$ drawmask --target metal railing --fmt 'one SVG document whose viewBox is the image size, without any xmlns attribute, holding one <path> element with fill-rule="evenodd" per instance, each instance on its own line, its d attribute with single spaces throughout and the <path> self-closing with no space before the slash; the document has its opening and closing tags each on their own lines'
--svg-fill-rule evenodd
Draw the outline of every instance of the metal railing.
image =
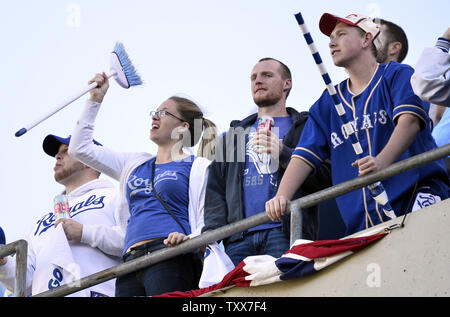
<svg viewBox="0 0 450 317">
<path fill-rule="evenodd" d="M 168 259 L 197 249 L 216 241 L 221 240 L 235 234 L 264 223 L 270 220 L 265 212 L 260 213 L 245 219 L 202 234 L 202 235 L 186 241 L 177 246 L 163 249 L 122 264 L 116 266 L 93 274 L 51 290 L 35 295 L 37 297 L 50 297 L 65 296 L 112 279 L 147 267 L 154 264 Z M 450 144 L 443 146 L 396 163 L 380 171 L 342 183 L 326 189 L 290 202 L 287 208 L 287 213 L 291 213 L 291 241 L 294 241 L 301 236 L 301 226 L 302 222 L 301 209 L 310 207 L 374 183 L 380 181 L 443 158 L 450 155 Z"/>
<path fill-rule="evenodd" d="M 10 255 L 16 254 L 16 264 L 14 292 L 14 296 L 19 297 L 24 297 L 25 295 L 26 280 L 27 266 L 27 252 L 28 244 L 26 240 L 19 240 L 0 247 L 0 258 L 6 257 Z"/>
</svg>

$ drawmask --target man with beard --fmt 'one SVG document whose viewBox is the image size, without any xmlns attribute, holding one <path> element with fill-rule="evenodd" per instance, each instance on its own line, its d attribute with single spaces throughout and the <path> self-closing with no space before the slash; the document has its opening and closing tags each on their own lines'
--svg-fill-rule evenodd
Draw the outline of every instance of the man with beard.
<svg viewBox="0 0 450 317">
<path fill-rule="evenodd" d="M 76 160 L 68 154 L 68 147 L 71 137 L 63 138 L 49 134 L 44 140 L 43 145 L 44 152 L 56 159 L 54 170 L 54 180 L 65 187 L 63 194 L 67 196 L 69 207 L 69 218 L 57 218 L 54 212 L 48 212 L 36 222 L 26 238 L 28 245 L 27 271 L 26 282 L 26 294 L 34 295 L 106 269 L 119 264 L 123 248 L 124 234 L 116 222 L 114 213 L 116 209 L 116 191 L 110 181 L 99 179 L 100 173 Z M 92 297 L 109 296 L 115 296 L 115 280 L 111 280 L 72 294 L 72 296 L 88 296 Z M 15 259 L 8 257 L 0 260 L 0 280 L 10 291 L 14 291 L 15 265 Z M 93 141 L 96 145 L 101 146 L 99 142 Z"/>
<path fill-rule="evenodd" d="M 409 48 L 407 36 L 402 28 L 394 23 L 383 19 L 376 19 L 375 21 L 380 24 L 380 32 L 381 45 L 379 49 L 377 49 L 377 62 L 387 64 L 392 61 L 402 63 L 406 56 Z"/>
<path fill-rule="evenodd" d="M 215 229 L 265 211 L 265 202 L 276 194 L 278 186 L 303 129 L 308 117 L 308 112 L 298 112 L 292 108 L 286 107 L 286 100 L 292 87 L 292 79 L 290 70 L 284 63 L 272 58 L 263 58 L 255 65 L 250 75 L 253 100 L 258 107 L 258 112 L 240 121 L 232 121 L 228 132 L 224 134 L 217 144 L 215 158 L 210 167 L 205 203 L 205 226 L 203 231 Z M 290 248 L 289 227 L 289 217 L 280 221 L 269 222 L 231 236 L 224 240 L 225 251 L 236 266 L 247 256 L 264 254 L 279 257 Z M 298 198 L 330 185 L 329 166 L 325 164 L 314 172 L 294 196 Z M 318 216 L 317 207 L 303 210 L 303 238 L 313 240 L 317 238 L 318 224 Z M 258 129 L 259 119 L 270 116 L 274 123 L 273 129 Z"/>
</svg>

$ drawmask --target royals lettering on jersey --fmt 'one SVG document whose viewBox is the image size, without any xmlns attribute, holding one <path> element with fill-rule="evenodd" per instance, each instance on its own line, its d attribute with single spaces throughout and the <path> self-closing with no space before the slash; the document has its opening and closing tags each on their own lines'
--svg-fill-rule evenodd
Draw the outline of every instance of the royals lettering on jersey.
<svg viewBox="0 0 450 317">
<path fill-rule="evenodd" d="M 71 206 L 69 201 L 69 214 L 72 219 L 81 213 L 91 210 L 102 209 L 105 207 L 104 200 L 106 196 L 101 196 L 97 197 L 96 195 L 92 195 L 85 200 L 78 202 L 75 205 Z M 53 212 L 50 212 L 37 221 L 37 225 L 36 229 L 34 233 L 35 236 L 40 235 L 46 231 L 53 226 L 56 221 L 56 218 Z"/>
<path fill-rule="evenodd" d="M 72 219 L 83 226 L 83 230 L 81 240 L 75 239 L 67 239 L 66 233 L 62 225 L 54 226 L 56 220 L 53 212 L 49 212 L 42 216 L 33 226 L 26 236 L 28 247 L 26 286 L 33 295 L 52 289 L 114 266 L 120 263 L 120 254 L 123 247 L 121 243 L 123 236 L 116 222 L 115 213 L 117 205 L 117 191 L 109 180 L 96 179 L 82 185 L 70 192 L 68 196 L 69 208 L 69 214 Z M 89 291 L 98 292 L 110 296 L 114 296 L 114 280 L 110 280 L 77 292 L 68 296 L 89 296 Z M 14 272 L 8 272 L 7 281 L 10 287 L 14 285 Z"/>
<path fill-rule="evenodd" d="M 189 179 L 194 157 L 190 155 L 187 159 L 179 161 L 174 161 L 161 164 L 155 164 L 155 169 L 154 182 L 155 190 L 168 207 L 169 209 L 181 223 L 183 227 L 178 224 L 155 195 L 153 189 L 152 184 L 153 164 L 155 159 L 146 162 L 136 168 L 130 175 L 127 182 L 127 200 L 129 205 L 130 215 L 127 230 L 125 237 L 125 246 L 124 251 L 137 242 L 150 239 L 168 236 L 172 232 L 182 232 L 184 228 L 189 235 L 190 231 L 188 211 L 189 201 Z M 157 223 L 157 226 L 151 226 L 152 223 Z"/>
<path fill-rule="evenodd" d="M 364 91 L 356 96 L 350 89 L 348 80 L 342 82 L 336 86 L 336 90 L 346 111 L 345 118 L 353 127 L 356 132 L 356 136 L 363 150 L 363 156 L 376 156 L 382 151 L 388 142 L 396 126 L 398 118 L 404 114 L 411 114 L 420 119 L 422 129 L 418 134 L 412 145 L 399 157 L 398 162 L 436 147 L 430 131 L 430 121 L 428 114 L 429 104 L 424 102 L 414 94 L 410 83 L 410 79 L 414 71 L 410 66 L 393 62 L 387 65 L 383 64 L 379 65 L 369 84 Z M 357 158 L 351 142 L 334 107 L 334 102 L 326 91 L 311 108 L 309 118 L 293 156 L 301 159 L 313 168 L 320 165 L 325 159 L 331 159 L 333 184 L 338 184 L 358 177 L 358 168 L 351 165 Z M 381 209 L 370 196 L 369 192 L 363 188 L 341 196 L 336 199 L 343 219 L 347 228 L 346 234 L 350 234 L 387 220 Z M 396 210 L 395 204 L 401 202 L 403 196 L 407 195 L 419 180 L 436 175 L 442 175 L 446 172 L 441 161 L 437 161 L 432 163 L 391 178 L 383 182 L 392 206 L 397 215 L 405 210 Z"/>
<path fill-rule="evenodd" d="M 130 178 L 127 183 L 130 194 L 129 193 L 130 197 L 142 192 L 149 195 L 152 191 L 152 186 L 150 178 L 143 178 L 133 174 L 134 175 L 130 175 Z M 172 180 L 176 181 L 178 179 L 176 171 L 163 171 L 160 175 L 156 175 L 154 181 L 155 185 L 161 181 L 168 180 Z"/>
<path fill-rule="evenodd" d="M 380 110 L 371 114 L 362 114 L 362 120 L 358 117 L 351 121 L 350 123 L 355 131 L 360 131 L 364 130 L 373 129 L 376 124 L 386 125 L 388 122 L 388 113 L 384 110 Z M 349 139 L 349 136 L 343 124 L 342 124 L 339 132 L 330 132 L 330 142 L 333 148 L 334 149 L 343 144 L 345 140 Z"/>
</svg>

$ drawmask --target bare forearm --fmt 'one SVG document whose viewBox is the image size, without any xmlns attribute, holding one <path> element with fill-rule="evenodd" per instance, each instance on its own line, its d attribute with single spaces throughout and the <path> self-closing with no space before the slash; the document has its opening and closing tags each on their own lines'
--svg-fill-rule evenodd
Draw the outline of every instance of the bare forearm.
<svg viewBox="0 0 450 317">
<path fill-rule="evenodd" d="M 298 189 L 304 182 L 308 176 L 313 170 L 311 166 L 301 159 L 297 158 L 292 158 L 285 172 L 280 184 L 277 194 L 277 196 L 282 196 L 290 200 L 292 199 L 295 193 Z"/>
<path fill-rule="evenodd" d="M 395 162 L 410 146 L 413 142 L 420 130 L 420 119 L 414 115 L 408 114 L 403 114 L 398 118 L 398 122 L 396 127 L 393 132 L 388 142 L 381 152 L 377 155 L 377 159 L 379 159 L 384 167 L 388 166 Z"/>
<path fill-rule="evenodd" d="M 414 140 L 417 134 L 420 130 L 420 119 L 414 115 L 408 114 L 404 114 L 399 117 L 397 125 L 392 134 L 388 142 L 381 152 L 375 157 L 371 156 L 367 156 L 352 163 L 352 166 L 359 168 L 359 176 L 363 176 L 383 169 L 392 164 L 407 150 Z"/>
<path fill-rule="evenodd" d="M 301 186 L 313 169 L 306 162 L 301 159 L 297 158 L 292 158 L 285 172 L 281 182 L 277 193 L 275 197 L 270 200 L 266 202 L 266 212 L 269 218 L 273 221 L 280 221 L 286 211 L 287 204 L 293 197 L 298 188 Z"/>
</svg>

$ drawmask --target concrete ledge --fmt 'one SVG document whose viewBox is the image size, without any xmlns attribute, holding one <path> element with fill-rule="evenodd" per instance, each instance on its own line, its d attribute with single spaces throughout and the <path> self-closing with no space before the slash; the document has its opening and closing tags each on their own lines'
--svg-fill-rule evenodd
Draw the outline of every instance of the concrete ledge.
<svg viewBox="0 0 450 317">
<path fill-rule="evenodd" d="M 405 222 L 405 227 L 391 232 L 388 236 L 368 247 L 350 256 L 311 276 L 260 287 L 240 288 L 236 287 L 217 293 L 209 296 L 224 297 L 332 297 L 346 296 L 350 297 L 393 296 L 420 296 L 424 297 L 435 296 L 450 296 L 450 199 L 408 215 Z M 401 223 L 402 217 L 383 224 L 390 224 Z"/>
</svg>

